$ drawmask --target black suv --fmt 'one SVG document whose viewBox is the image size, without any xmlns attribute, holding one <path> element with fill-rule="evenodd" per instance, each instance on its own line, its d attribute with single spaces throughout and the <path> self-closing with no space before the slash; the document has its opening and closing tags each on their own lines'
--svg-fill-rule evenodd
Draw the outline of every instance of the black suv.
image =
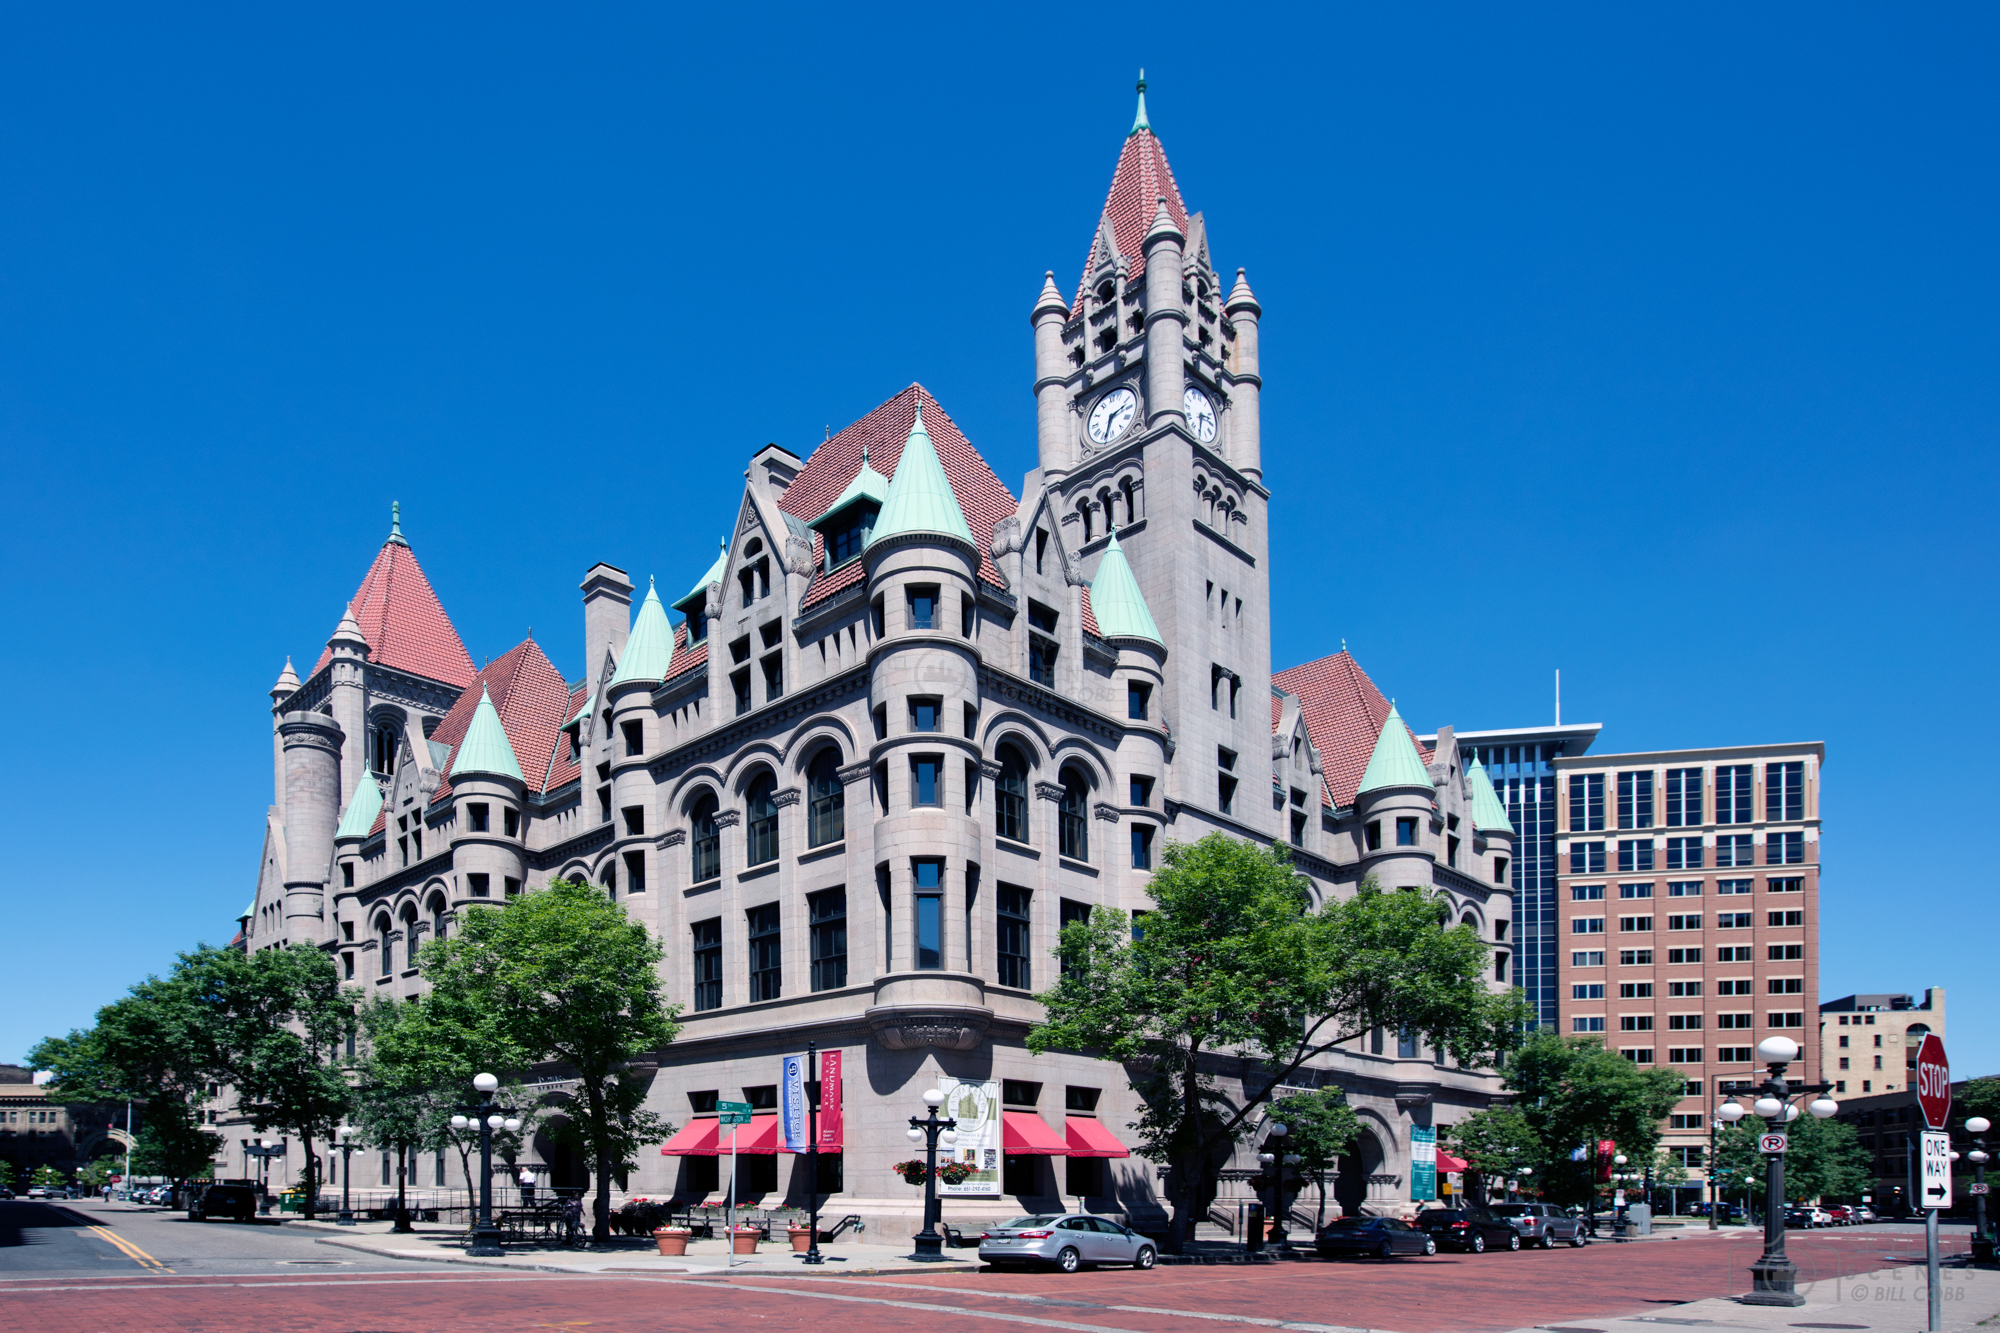
<svg viewBox="0 0 2000 1333">
<path fill-rule="evenodd" d="M 1416 1228 L 1431 1235 L 1440 1246 L 1449 1246 L 1473 1253 L 1484 1253 L 1489 1247 L 1515 1251 L 1521 1249 L 1521 1235 L 1509 1220 L 1483 1212 L 1434 1209 L 1420 1212 L 1415 1221 Z"/>
<path fill-rule="evenodd" d="M 253 1221 L 256 1215 L 258 1201 L 256 1192 L 249 1185 L 211 1184 L 194 1193 L 188 1208 L 189 1221 L 203 1222 L 215 1217 L 224 1217 L 243 1222 Z"/>
</svg>

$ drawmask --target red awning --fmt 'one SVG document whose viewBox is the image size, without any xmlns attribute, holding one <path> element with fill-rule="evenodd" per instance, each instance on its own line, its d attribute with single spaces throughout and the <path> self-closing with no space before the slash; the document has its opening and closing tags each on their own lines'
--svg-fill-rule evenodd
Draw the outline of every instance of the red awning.
<svg viewBox="0 0 2000 1333">
<path fill-rule="evenodd" d="M 716 1119 L 698 1119 L 692 1121 L 673 1135 L 661 1149 L 662 1155 L 694 1155 L 713 1156 L 716 1150 L 717 1124 Z"/>
<path fill-rule="evenodd" d="M 1088 1118 L 1069 1118 L 1064 1121 L 1067 1144 L 1067 1156 L 1093 1158 L 1126 1158 L 1131 1153 L 1101 1121 Z"/>
<path fill-rule="evenodd" d="M 1441 1172 L 1464 1172 L 1468 1167 L 1468 1161 L 1458 1158 L 1441 1149 L 1436 1149 L 1436 1169 Z"/>
<path fill-rule="evenodd" d="M 1071 1152 L 1067 1143 L 1037 1115 L 1032 1112 L 1005 1110 L 1003 1114 L 1003 1152 L 1007 1154 L 1028 1155 L 1066 1156 Z"/>
</svg>

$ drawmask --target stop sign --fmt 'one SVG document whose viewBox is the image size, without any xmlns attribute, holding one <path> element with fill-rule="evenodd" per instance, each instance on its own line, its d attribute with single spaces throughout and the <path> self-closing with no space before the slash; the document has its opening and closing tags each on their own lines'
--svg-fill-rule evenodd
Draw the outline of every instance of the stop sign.
<svg viewBox="0 0 2000 1333">
<path fill-rule="evenodd" d="M 1918 1053 L 1916 1067 L 1916 1089 L 1921 1110 L 1929 1127 L 1935 1130 L 1944 1130 L 1951 1106 L 1949 1067 L 1942 1041 L 1934 1032 L 1924 1035 Z"/>
</svg>

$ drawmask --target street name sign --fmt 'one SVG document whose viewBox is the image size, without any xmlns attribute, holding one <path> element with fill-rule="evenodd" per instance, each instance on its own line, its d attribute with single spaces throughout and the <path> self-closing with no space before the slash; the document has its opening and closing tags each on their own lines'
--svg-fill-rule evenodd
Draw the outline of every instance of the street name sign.
<svg viewBox="0 0 2000 1333">
<path fill-rule="evenodd" d="M 1921 1170 L 1919 1207 L 1936 1210 L 1949 1209 L 1952 1204 L 1950 1138 L 1947 1132 L 1935 1130 L 1926 1130 L 1921 1133 Z"/>
<path fill-rule="evenodd" d="M 1785 1154 L 1788 1148 L 1788 1138 L 1786 1134 L 1777 1132 L 1761 1134 L 1760 1141 L 1760 1150 L 1766 1154 Z"/>
<path fill-rule="evenodd" d="M 718 1101 L 719 1124 L 724 1126 L 735 1125 L 746 1125 L 751 1123 L 753 1106 L 747 1102 Z"/>
<path fill-rule="evenodd" d="M 1946 1129 L 1951 1103 L 1949 1067 L 1943 1043 L 1936 1033 L 1926 1033 L 1921 1041 L 1916 1062 L 1916 1089 L 1921 1110 L 1930 1129 L 1941 1130 Z"/>
</svg>

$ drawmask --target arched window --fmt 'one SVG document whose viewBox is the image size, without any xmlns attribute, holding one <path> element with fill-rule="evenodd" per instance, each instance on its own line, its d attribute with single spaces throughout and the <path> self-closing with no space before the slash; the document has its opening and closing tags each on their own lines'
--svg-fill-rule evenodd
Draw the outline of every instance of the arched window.
<svg viewBox="0 0 2000 1333">
<path fill-rule="evenodd" d="M 691 818 L 692 836 L 691 879 L 695 884 L 720 877 L 719 833 L 716 820 L 717 802 L 713 795 L 704 794 L 694 805 Z"/>
<path fill-rule="evenodd" d="M 746 793 L 747 832 L 746 837 L 746 864 L 755 866 L 776 860 L 778 855 L 777 822 L 777 805 L 775 799 L 775 776 L 766 771 L 752 782 Z"/>
<path fill-rule="evenodd" d="M 1077 510 L 1081 517 L 1083 530 L 1082 539 L 1084 544 L 1088 544 L 1093 538 L 1093 516 L 1091 503 L 1087 498 L 1078 505 Z"/>
<path fill-rule="evenodd" d="M 1473 912 L 1466 912 L 1459 923 L 1471 930 L 1475 936 L 1479 934 L 1479 924 Z"/>
<path fill-rule="evenodd" d="M 1126 521 L 1128 526 L 1138 522 L 1139 516 L 1136 501 L 1135 483 L 1133 479 L 1128 477 L 1119 484 L 1124 498 Z"/>
<path fill-rule="evenodd" d="M 434 940 L 442 941 L 446 938 L 447 930 L 445 897 L 441 894 L 434 894 L 429 905 L 431 920 L 431 933 Z"/>
<path fill-rule="evenodd" d="M 395 761 L 402 731 L 395 722 L 384 720 L 370 729 L 370 763 L 372 770 L 385 776 L 393 774 Z"/>
<path fill-rule="evenodd" d="M 415 966 L 418 949 L 418 912 L 414 903 L 405 904 L 402 913 L 402 922 L 405 945 L 405 967 Z"/>
<path fill-rule="evenodd" d="M 379 976 L 390 977 L 394 973 L 393 961 L 394 949 L 392 920 L 387 914 L 377 917 L 376 926 L 380 967 Z"/>
<path fill-rule="evenodd" d="M 1012 746 L 1003 746 L 1000 750 L 1000 772 L 995 790 L 996 808 L 996 836 L 1025 844 L 1030 841 L 1027 811 L 1027 765 L 1018 749 Z"/>
<path fill-rule="evenodd" d="M 816 847 L 840 841 L 844 838 L 844 790 L 838 774 L 840 752 L 829 747 L 815 758 L 808 771 L 809 803 L 809 846 Z"/>
<path fill-rule="evenodd" d="M 1088 788 L 1081 773 L 1076 768 L 1066 768 L 1062 774 L 1062 795 L 1059 814 L 1059 852 L 1062 856 L 1081 861 L 1088 861 Z"/>
</svg>

